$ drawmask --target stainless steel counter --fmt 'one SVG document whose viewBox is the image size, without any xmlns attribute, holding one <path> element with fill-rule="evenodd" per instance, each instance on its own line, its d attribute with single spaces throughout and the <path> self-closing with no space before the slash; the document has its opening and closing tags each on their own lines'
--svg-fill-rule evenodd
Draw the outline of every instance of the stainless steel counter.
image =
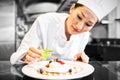
<svg viewBox="0 0 120 80">
<path fill-rule="evenodd" d="M 119 77 L 120 73 L 119 75 L 120 71 L 119 73 L 120 69 L 120 66 L 119 65 L 120 61 L 101 61 L 103 62 L 97 61 L 90 61 L 90 64 L 94 66 L 95 70 L 94 73 L 86 77 L 79 79 L 74 79 L 77 80 L 120 80 Z M 21 68 L 25 65 L 18 65 L 12 66 L 9 61 L 0 61 L 0 80 L 38 80 L 24 75 L 21 71 Z"/>
</svg>

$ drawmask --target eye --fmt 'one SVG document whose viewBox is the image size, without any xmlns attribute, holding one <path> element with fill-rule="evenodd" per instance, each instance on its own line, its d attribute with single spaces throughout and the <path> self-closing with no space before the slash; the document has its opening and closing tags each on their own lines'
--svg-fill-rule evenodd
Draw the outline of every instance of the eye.
<svg viewBox="0 0 120 80">
<path fill-rule="evenodd" d="M 86 26 L 91 27 L 92 25 L 88 23 L 85 23 Z"/>
<path fill-rule="evenodd" d="M 79 20 L 83 20 L 82 19 L 78 14 L 77 17 Z"/>
</svg>

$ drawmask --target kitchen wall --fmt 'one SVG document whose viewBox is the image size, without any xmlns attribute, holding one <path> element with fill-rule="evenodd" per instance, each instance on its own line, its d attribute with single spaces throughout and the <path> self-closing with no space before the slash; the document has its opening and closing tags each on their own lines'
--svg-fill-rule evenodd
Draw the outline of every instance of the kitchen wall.
<svg viewBox="0 0 120 80">
<path fill-rule="evenodd" d="M 108 31 L 108 37 L 111 38 L 120 38 L 120 0 L 117 1 L 119 1 L 118 4 L 117 8 L 112 11 L 109 15 L 109 20 L 110 22 L 108 26 L 109 26 Z"/>
<path fill-rule="evenodd" d="M 9 60 L 10 56 L 14 51 L 14 47 L 15 43 L 14 45 L 15 39 L 15 9 L 14 0 L 0 0 L 0 60 Z"/>
<path fill-rule="evenodd" d="M 37 15 L 37 14 L 30 16 L 26 14 L 23 14 L 21 9 L 23 9 L 29 12 L 29 11 L 33 11 L 34 10 L 30 10 L 31 7 L 28 7 L 26 10 L 24 5 L 23 7 L 23 4 L 19 4 L 15 5 L 15 0 L 5 0 L 0 0 L 0 60 L 4 60 L 9 59 L 10 56 L 16 49 L 19 45 L 20 42 L 22 38 L 25 34 L 26 32 L 30 27 L 32 22 L 26 21 L 32 19 L 32 21 L 34 20 L 33 17 L 34 19 Z M 108 23 L 110 18 L 115 17 L 114 20 L 116 17 L 115 14 L 117 14 L 117 20 L 113 22 L 115 23 L 113 24 L 105 23 L 101 23 L 95 27 L 93 29 L 91 32 L 92 33 L 92 37 L 97 38 L 107 38 L 111 37 L 116 38 L 120 38 L 120 5 L 118 5 L 118 8 L 114 10 L 113 11 L 110 15 L 111 16 L 106 16 L 108 17 L 104 19 L 107 20 Z M 61 0 L 61 3 L 59 3 L 59 0 L 58 1 L 57 6 L 59 8 L 58 12 L 59 12 L 70 9 L 67 7 L 71 5 L 74 1 L 77 1 L 75 0 L 67 0 L 69 1 L 63 4 L 62 2 L 66 1 L 65 0 Z M 32 9 L 36 9 L 34 11 L 36 11 L 39 9 L 34 7 L 37 7 L 39 5 L 32 5 L 33 7 Z M 16 0 L 17 1 L 23 1 L 25 0 Z M 27 1 L 27 0 L 25 1 L 26 3 Z M 65 11 L 65 12 L 69 12 L 67 11 Z M 57 1 L 57 0 L 53 0 L 56 1 Z M 60 4 L 62 3 L 63 5 Z M 23 31 L 21 30 L 24 29 Z M 37 1 L 39 0 L 35 0 Z M 49 1 L 51 0 L 47 0 Z M 56 6 L 55 4 L 54 6 Z M 15 46 L 17 45 L 17 47 Z M 29 1 L 31 0 L 28 0 Z M 19 38 L 21 39 L 18 39 Z M 18 46 L 17 44 L 18 43 Z"/>
</svg>

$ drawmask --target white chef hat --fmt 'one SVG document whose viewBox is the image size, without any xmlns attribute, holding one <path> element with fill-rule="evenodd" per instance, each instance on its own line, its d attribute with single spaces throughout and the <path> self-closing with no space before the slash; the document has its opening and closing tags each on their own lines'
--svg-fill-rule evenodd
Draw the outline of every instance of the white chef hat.
<svg viewBox="0 0 120 80">
<path fill-rule="evenodd" d="M 109 13 L 117 6 L 117 0 L 79 0 L 76 2 L 82 4 L 87 7 L 94 12 L 97 17 L 98 17 L 99 21 Z"/>
</svg>

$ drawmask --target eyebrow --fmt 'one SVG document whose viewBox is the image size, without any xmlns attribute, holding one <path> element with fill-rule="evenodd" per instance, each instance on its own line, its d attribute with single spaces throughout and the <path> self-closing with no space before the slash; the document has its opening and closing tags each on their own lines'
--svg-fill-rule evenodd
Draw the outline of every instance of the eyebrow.
<svg viewBox="0 0 120 80">
<path fill-rule="evenodd" d="M 86 18 L 85 14 L 81 11 L 82 16 Z M 91 20 L 87 21 L 92 24 L 93 24 L 93 21 Z"/>
<path fill-rule="evenodd" d="M 81 11 L 82 16 L 85 17 L 85 14 Z"/>
</svg>

